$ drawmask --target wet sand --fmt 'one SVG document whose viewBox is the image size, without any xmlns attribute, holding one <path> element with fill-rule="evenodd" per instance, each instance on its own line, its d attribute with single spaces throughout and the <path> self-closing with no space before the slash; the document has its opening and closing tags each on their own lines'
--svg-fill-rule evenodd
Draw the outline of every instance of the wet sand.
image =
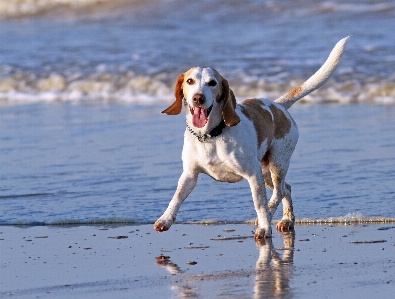
<svg viewBox="0 0 395 299">
<path fill-rule="evenodd" d="M 253 238 L 254 226 L 242 224 L 208 225 L 175 224 L 168 232 L 158 234 L 148 225 L 113 227 L 104 228 L 95 226 L 63 227 L 38 226 L 29 228 L 6 226 L 0 227 L 1 268 L 0 297 L 5 298 L 195 298 L 266 298 L 270 297 L 293 298 L 334 298 L 340 296 L 344 298 L 388 298 L 392 296 L 395 286 L 395 226 L 391 224 L 348 225 L 334 226 L 326 225 L 296 226 L 295 233 L 274 233 L 272 238 L 256 244 Z"/>
</svg>

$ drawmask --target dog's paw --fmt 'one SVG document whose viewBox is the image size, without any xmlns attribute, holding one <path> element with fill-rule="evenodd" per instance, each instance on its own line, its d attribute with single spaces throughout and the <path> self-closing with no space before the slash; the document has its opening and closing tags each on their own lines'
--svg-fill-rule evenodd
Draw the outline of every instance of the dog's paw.
<svg viewBox="0 0 395 299">
<path fill-rule="evenodd" d="M 279 232 L 285 232 L 292 231 L 294 228 L 294 224 L 291 220 L 287 219 L 282 219 L 276 226 L 276 230 Z"/>
<path fill-rule="evenodd" d="M 265 238 L 271 238 L 271 229 L 267 230 L 266 230 L 262 228 L 257 228 L 257 230 L 256 230 L 254 235 L 254 239 L 257 240 Z"/>
<path fill-rule="evenodd" d="M 156 231 L 158 232 L 162 232 L 166 231 L 170 228 L 174 221 L 172 218 L 169 218 L 165 219 L 159 218 L 154 224 L 153 226 Z"/>
</svg>

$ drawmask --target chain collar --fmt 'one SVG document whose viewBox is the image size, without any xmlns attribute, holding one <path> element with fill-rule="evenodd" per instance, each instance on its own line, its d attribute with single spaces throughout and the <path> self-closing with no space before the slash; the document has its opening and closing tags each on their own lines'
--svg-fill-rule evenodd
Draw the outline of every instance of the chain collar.
<svg viewBox="0 0 395 299">
<path fill-rule="evenodd" d="M 219 136 L 222 132 L 226 125 L 223 119 L 219 124 L 208 133 L 201 135 L 197 134 L 188 124 L 188 122 L 186 122 L 186 126 L 189 132 L 194 136 L 201 142 L 205 142 L 211 138 L 213 138 Z"/>
</svg>

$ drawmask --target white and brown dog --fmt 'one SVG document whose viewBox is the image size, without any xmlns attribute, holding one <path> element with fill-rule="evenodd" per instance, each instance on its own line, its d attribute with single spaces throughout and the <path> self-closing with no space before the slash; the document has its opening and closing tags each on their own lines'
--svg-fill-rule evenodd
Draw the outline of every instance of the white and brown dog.
<svg viewBox="0 0 395 299">
<path fill-rule="evenodd" d="M 199 174 L 204 173 L 219 181 L 234 183 L 245 178 L 249 183 L 257 216 L 256 223 L 258 227 L 254 236 L 257 239 L 271 236 L 271 218 L 282 199 L 283 206 L 283 217 L 276 227 L 277 231 L 285 231 L 294 228 L 294 217 L 291 196 L 291 186 L 284 181 L 298 138 L 297 125 L 287 110 L 298 100 L 323 85 L 338 65 L 348 37 L 338 42 L 321 68 L 303 84 L 274 101 L 263 99 L 250 99 L 238 104 L 226 80 L 215 69 L 203 67 L 194 67 L 179 76 L 175 86 L 175 102 L 161 113 L 172 115 L 180 114 L 183 103 L 186 109 L 186 129 L 182 154 L 183 172 L 179 180 L 177 189 L 165 212 L 154 224 L 154 229 L 159 232 L 168 230 L 175 220 L 180 206 L 194 188 Z M 269 202 L 267 202 L 265 185 L 273 190 L 273 194 Z"/>
</svg>

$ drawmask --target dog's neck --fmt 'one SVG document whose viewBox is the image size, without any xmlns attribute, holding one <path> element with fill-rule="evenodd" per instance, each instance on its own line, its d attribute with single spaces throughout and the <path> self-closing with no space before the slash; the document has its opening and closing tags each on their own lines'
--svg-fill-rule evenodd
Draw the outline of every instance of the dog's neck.
<svg viewBox="0 0 395 299">
<path fill-rule="evenodd" d="M 189 126 L 188 121 L 186 121 L 186 125 L 189 132 L 194 136 L 201 142 L 205 142 L 212 138 L 214 138 L 222 134 L 223 129 L 227 126 L 226 125 L 223 119 L 222 119 L 220 123 L 209 132 L 202 135 L 200 135 L 197 133 Z"/>
</svg>

